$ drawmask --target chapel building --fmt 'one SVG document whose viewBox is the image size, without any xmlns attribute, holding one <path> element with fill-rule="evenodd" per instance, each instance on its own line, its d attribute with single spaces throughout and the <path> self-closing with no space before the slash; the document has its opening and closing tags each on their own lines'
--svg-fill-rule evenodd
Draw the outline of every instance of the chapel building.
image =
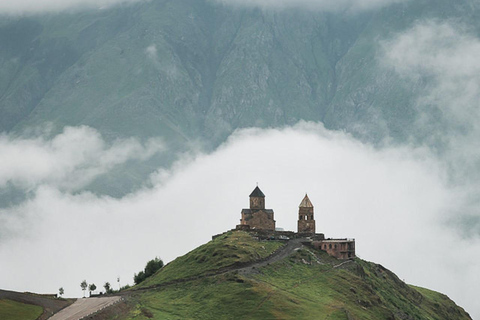
<svg viewBox="0 0 480 320">
<path fill-rule="evenodd" d="M 257 186 L 250 195 L 250 209 L 242 209 L 241 216 L 241 220 L 240 226 L 252 229 L 268 230 L 275 231 L 275 227 L 274 212 L 272 209 L 265 209 L 265 196 L 258 186 Z"/>
</svg>

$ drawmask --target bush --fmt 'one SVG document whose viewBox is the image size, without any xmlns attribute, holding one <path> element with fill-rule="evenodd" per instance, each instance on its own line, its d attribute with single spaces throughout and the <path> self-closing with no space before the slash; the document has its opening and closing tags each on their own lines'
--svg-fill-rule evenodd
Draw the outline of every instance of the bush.
<svg viewBox="0 0 480 320">
<path fill-rule="evenodd" d="M 141 271 L 137 274 L 134 274 L 134 281 L 136 285 L 137 285 L 142 282 L 146 279 L 154 274 L 160 269 L 164 266 L 164 264 L 162 260 L 157 257 L 156 258 L 149 261 L 147 263 L 143 271 Z"/>
</svg>

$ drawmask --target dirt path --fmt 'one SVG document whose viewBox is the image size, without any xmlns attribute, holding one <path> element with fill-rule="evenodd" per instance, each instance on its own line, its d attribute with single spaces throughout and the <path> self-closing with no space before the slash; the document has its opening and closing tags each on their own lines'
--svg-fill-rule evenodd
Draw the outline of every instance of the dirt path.
<svg viewBox="0 0 480 320">
<path fill-rule="evenodd" d="M 258 262 L 255 262 L 249 265 L 242 268 L 235 269 L 229 271 L 237 271 L 241 274 L 249 274 L 257 271 L 256 269 L 263 267 L 276 262 L 284 259 L 303 246 L 302 243 L 306 239 L 292 239 L 294 240 L 289 240 L 286 246 L 276 253 L 272 255 L 266 260 Z"/>
<path fill-rule="evenodd" d="M 196 276 L 180 279 L 178 279 L 156 285 L 140 288 L 118 293 L 120 295 L 128 295 L 135 292 L 144 291 L 168 286 L 192 281 L 205 278 L 224 274 L 236 271 L 242 274 L 247 274 L 256 272 L 256 269 L 284 259 L 303 246 L 302 242 L 306 241 L 306 239 L 293 239 L 288 241 L 286 245 L 268 257 L 259 261 L 257 261 L 229 266 L 212 272 Z"/>
<path fill-rule="evenodd" d="M 62 310 L 50 318 L 48 320 L 79 320 L 114 304 L 122 300 L 122 298 L 118 296 L 111 296 L 113 297 L 91 298 L 87 298 L 77 299 L 77 301 L 70 306 Z"/>
</svg>

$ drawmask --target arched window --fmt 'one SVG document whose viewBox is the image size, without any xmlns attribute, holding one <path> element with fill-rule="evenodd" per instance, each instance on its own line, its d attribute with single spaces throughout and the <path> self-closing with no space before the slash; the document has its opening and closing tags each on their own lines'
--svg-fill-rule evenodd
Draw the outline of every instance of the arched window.
<svg viewBox="0 0 480 320">
<path fill-rule="evenodd" d="M 298 220 L 303 220 L 304 219 L 302 214 L 301 216 L 300 214 L 300 219 Z"/>
<path fill-rule="evenodd" d="M 329 243 L 329 249 L 333 248 L 332 247 L 331 243 L 330 245 Z"/>
</svg>

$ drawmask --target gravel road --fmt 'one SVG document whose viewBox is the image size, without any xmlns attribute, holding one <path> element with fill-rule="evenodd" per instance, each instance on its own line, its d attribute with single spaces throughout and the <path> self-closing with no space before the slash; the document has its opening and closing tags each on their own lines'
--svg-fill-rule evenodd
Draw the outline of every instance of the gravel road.
<svg viewBox="0 0 480 320">
<path fill-rule="evenodd" d="M 85 298 L 79 299 L 70 306 L 62 310 L 50 318 L 48 320 L 78 320 L 105 308 L 119 301 L 123 298 L 116 296 L 112 297 L 92 298 Z"/>
</svg>

